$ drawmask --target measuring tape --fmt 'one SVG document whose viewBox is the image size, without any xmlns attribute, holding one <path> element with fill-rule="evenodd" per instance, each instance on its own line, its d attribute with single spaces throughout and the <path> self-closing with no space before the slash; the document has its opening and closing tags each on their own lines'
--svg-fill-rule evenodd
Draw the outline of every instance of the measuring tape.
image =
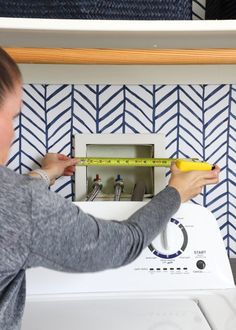
<svg viewBox="0 0 236 330">
<path fill-rule="evenodd" d="M 213 165 L 206 162 L 201 161 L 195 158 L 184 159 L 164 158 L 121 158 L 99 157 L 75 157 L 77 160 L 77 166 L 118 166 L 116 167 L 123 166 L 128 166 L 151 167 L 170 167 L 172 162 L 175 162 L 177 166 L 181 171 L 202 170 L 211 170 L 215 167 Z"/>
</svg>

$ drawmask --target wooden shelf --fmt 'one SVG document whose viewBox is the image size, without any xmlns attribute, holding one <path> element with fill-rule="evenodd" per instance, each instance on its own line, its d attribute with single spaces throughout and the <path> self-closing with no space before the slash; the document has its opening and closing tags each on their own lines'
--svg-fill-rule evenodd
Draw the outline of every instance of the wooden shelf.
<svg viewBox="0 0 236 330">
<path fill-rule="evenodd" d="M 201 64 L 236 64 L 236 49 L 163 49 L 159 50 L 141 49 L 83 49 L 49 48 L 4 48 L 18 63 L 49 64 L 98 64 L 121 65 L 178 65 Z"/>
</svg>

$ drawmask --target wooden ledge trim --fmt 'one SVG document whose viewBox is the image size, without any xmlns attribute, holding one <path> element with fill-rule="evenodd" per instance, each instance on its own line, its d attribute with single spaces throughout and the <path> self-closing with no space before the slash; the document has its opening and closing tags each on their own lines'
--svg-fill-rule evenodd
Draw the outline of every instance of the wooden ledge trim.
<svg viewBox="0 0 236 330">
<path fill-rule="evenodd" d="M 48 64 L 77 64 L 116 65 L 165 65 L 220 64 L 236 64 L 236 49 L 154 49 L 100 49 L 66 48 L 4 48 L 17 63 Z"/>
</svg>

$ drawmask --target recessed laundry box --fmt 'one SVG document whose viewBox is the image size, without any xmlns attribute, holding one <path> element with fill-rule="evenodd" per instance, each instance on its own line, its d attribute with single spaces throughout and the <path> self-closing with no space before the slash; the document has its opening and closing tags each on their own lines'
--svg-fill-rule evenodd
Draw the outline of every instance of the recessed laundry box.
<svg viewBox="0 0 236 330">
<path fill-rule="evenodd" d="M 97 174 L 100 176 L 103 184 L 102 192 L 96 200 L 113 200 L 114 192 L 114 186 L 117 175 L 120 175 L 124 181 L 124 192 L 122 195 L 122 200 L 130 200 L 135 184 L 141 181 L 145 183 L 145 198 L 149 199 L 155 194 L 165 187 L 166 183 L 165 173 L 167 169 L 159 167 L 154 167 L 106 166 L 95 166 L 83 167 L 79 166 L 76 168 L 75 181 L 75 201 L 83 201 L 91 190 L 93 181 Z M 163 134 L 75 134 L 75 157 L 88 157 L 143 158 L 165 158 L 166 154 L 165 147 L 165 138 Z"/>
</svg>

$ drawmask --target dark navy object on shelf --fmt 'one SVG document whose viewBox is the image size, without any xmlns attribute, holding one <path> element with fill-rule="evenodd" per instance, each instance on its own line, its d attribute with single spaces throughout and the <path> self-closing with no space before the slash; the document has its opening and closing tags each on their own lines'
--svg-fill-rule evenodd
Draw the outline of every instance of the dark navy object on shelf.
<svg viewBox="0 0 236 330">
<path fill-rule="evenodd" d="M 207 0 L 206 3 L 206 19 L 212 20 L 217 19 L 236 19 L 236 1 L 234 0 Z"/>
<path fill-rule="evenodd" d="M 63 1 L 59 0 L 45 0 L 41 1 L 29 0 L 0 0 L 0 17 L 11 17 L 34 18 L 47 18 L 70 19 L 84 19 L 129 20 L 192 20 L 192 0 L 72 0 Z"/>
</svg>

